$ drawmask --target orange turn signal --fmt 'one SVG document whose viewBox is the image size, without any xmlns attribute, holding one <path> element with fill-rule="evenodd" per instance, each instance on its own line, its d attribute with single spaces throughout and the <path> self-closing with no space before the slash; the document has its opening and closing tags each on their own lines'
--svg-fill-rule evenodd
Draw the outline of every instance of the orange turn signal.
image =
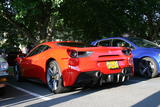
<svg viewBox="0 0 160 107">
<path fill-rule="evenodd" d="M 4 82 L 8 80 L 5 78 L 0 78 L 0 82 Z"/>
</svg>

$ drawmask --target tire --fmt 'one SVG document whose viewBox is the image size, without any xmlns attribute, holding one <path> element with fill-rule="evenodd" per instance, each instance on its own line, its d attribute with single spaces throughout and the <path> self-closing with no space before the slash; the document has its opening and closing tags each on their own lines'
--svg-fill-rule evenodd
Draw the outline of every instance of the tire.
<svg viewBox="0 0 160 107">
<path fill-rule="evenodd" d="M 18 63 L 16 63 L 14 67 L 14 76 L 17 82 L 18 80 L 19 82 L 23 80 L 21 75 L 20 68 Z"/>
<path fill-rule="evenodd" d="M 6 87 L 2 87 L 1 89 L 0 87 L 0 96 L 4 95 L 6 93 L 5 88 Z"/>
<path fill-rule="evenodd" d="M 156 62 L 154 61 L 155 60 L 149 57 L 144 57 L 146 58 L 142 58 L 139 63 L 139 74 L 144 77 L 149 78 L 153 78 L 157 76 L 158 74 L 158 66 Z"/>
<path fill-rule="evenodd" d="M 59 65 L 58 64 L 55 60 L 53 60 L 49 62 L 47 66 L 46 76 L 47 84 L 50 91 L 51 89 L 51 92 L 56 93 L 54 94 L 65 92 L 69 90 L 67 90 L 68 88 L 63 86 L 63 81 L 62 76 Z"/>
</svg>

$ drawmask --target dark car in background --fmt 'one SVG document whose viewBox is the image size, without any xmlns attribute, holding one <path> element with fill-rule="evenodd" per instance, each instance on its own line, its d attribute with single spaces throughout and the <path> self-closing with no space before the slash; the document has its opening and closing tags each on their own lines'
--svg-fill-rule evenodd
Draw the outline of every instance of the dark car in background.
<svg viewBox="0 0 160 107">
<path fill-rule="evenodd" d="M 14 66 L 16 62 L 17 55 L 23 54 L 22 53 L 22 52 L 20 48 L 14 47 L 10 47 L 12 48 L 6 48 L 5 50 L 5 54 L 8 56 L 6 58 L 9 65 L 10 66 Z"/>
<path fill-rule="evenodd" d="M 4 58 L 5 60 L 7 56 L 7 54 L 5 53 L 5 49 L 1 48 L 0 49 L 0 56 Z"/>
</svg>

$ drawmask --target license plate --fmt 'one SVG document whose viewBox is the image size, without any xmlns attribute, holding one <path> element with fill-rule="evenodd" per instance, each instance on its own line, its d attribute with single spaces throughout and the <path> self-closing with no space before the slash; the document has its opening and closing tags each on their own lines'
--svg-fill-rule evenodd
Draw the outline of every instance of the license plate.
<svg viewBox="0 0 160 107">
<path fill-rule="evenodd" d="M 115 69 L 119 68 L 118 61 L 107 61 L 106 64 L 109 70 L 110 69 Z"/>
</svg>

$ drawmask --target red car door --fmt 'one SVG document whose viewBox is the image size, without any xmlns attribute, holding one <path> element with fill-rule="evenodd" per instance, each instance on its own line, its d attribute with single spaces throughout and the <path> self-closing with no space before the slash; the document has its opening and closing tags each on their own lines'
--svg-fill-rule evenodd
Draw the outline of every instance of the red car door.
<svg viewBox="0 0 160 107">
<path fill-rule="evenodd" d="M 27 77 L 35 78 L 39 78 L 41 73 L 43 70 L 42 65 L 41 67 L 42 60 L 45 56 L 42 54 L 44 50 L 45 52 L 45 50 L 49 48 L 45 45 L 41 45 L 35 48 L 35 49 L 31 51 L 29 55 L 26 55 L 28 56 L 24 59 L 23 63 L 24 71 L 24 75 Z"/>
<path fill-rule="evenodd" d="M 31 71 L 31 65 L 30 67 L 31 63 L 31 59 L 28 57 L 24 58 L 22 58 L 21 65 L 21 69 L 22 75 L 26 77 L 30 77 L 29 74 L 30 76 L 29 72 Z"/>
<path fill-rule="evenodd" d="M 35 58 L 32 58 L 32 66 L 31 64 L 32 68 L 32 75 L 36 78 L 42 78 L 43 75 L 44 77 L 44 68 L 46 61 L 46 55 L 47 53 L 45 51 L 50 48 L 49 46 L 45 45 L 41 45 L 39 51 L 37 55 L 33 56 Z"/>
<path fill-rule="evenodd" d="M 39 67 L 38 62 L 39 58 L 39 54 L 37 54 L 32 56 L 28 58 L 27 58 L 26 62 L 27 62 L 29 63 L 25 65 L 28 67 L 25 73 L 26 76 L 27 74 L 27 77 L 36 78 L 38 74 L 37 73 L 35 69 L 38 69 Z"/>
<path fill-rule="evenodd" d="M 35 66 L 34 63 L 35 65 L 34 61 L 37 57 L 40 52 L 40 51 L 42 47 L 41 46 L 37 46 L 39 47 L 34 48 L 26 57 L 22 59 L 21 65 L 23 76 L 28 77 L 35 77 L 35 74 L 33 69 L 34 69 Z"/>
</svg>

